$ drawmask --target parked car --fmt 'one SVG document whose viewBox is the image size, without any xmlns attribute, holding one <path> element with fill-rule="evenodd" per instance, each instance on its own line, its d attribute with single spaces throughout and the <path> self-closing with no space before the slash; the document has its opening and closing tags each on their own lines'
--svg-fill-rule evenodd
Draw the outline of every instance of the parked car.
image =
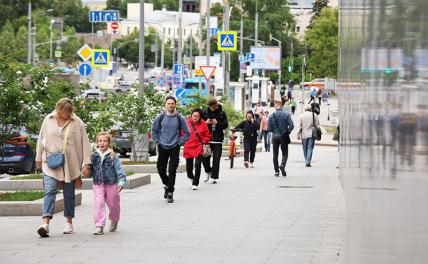
<svg viewBox="0 0 428 264">
<path fill-rule="evenodd" d="M 122 156 L 127 156 L 128 153 L 132 151 L 132 144 L 131 140 L 132 132 L 131 130 L 115 130 L 112 132 L 113 136 L 113 150 L 118 153 Z M 151 156 L 155 156 L 156 154 L 156 144 L 151 140 L 151 136 L 152 135 L 148 134 L 148 147 L 149 155 Z"/>
<path fill-rule="evenodd" d="M 118 88 L 115 89 L 115 92 L 120 93 L 125 93 L 130 91 L 132 87 L 132 83 L 131 82 L 123 81 L 119 81 L 118 84 L 119 84 Z"/>
<path fill-rule="evenodd" d="M 28 141 L 28 135 L 22 135 L 20 136 L 14 137 L 6 141 L 4 145 L 0 146 L 0 173 L 17 174 L 30 173 L 34 171 L 35 167 L 35 154 L 30 145 Z"/>
</svg>

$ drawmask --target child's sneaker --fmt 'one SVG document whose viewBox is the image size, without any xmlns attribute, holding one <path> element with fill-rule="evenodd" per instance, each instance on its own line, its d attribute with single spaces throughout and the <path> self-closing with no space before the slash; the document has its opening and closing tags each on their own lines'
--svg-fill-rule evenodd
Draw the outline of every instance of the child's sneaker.
<svg viewBox="0 0 428 264">
<path fill-rule="evenodd" d="M 43 224 L 42 227 L 41 225 L 37 231 L 41 238 L 42 237 L 49 237 L 49 225 L 47 224 Z"/>
<path fill-rule="evenodd" d="M 115 232 L 117 230 L 118 222 L 119 221 L 111 221 L 110 223 L 109 232 Z"/>
<path fill-rule="evenodd" d="M 94 233 L 92 234 L 97 235 L 103 235 L 104 234 L 103 229 L 103 227 L 96 227 L 96 229 Z"/>
<path fill-rule="evenodd" d="M 64 234 L 72 234 L 73 232 L 73 228 L 72 224 L 67 222 L 64 228 L 63 233 Z"/>
</svg>

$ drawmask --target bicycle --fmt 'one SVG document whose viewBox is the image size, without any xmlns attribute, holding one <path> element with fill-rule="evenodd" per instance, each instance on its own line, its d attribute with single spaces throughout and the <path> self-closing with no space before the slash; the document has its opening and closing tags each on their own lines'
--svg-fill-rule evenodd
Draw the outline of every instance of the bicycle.
<svg viewBox="0 0 428 264">
<path fill-rule="evenodd" d="M 231 135 L 229 137 L 230 140 L 229 145 L 229 152 L 230 168 L 232 169 L 234 165 L 234 159 L 236 156 L 236 142 L 237 136 L 235 136 L 235 132 L 240 132 L 239 130 L 231 129 L 228 130 L 231 131 Z"/>
</svg>

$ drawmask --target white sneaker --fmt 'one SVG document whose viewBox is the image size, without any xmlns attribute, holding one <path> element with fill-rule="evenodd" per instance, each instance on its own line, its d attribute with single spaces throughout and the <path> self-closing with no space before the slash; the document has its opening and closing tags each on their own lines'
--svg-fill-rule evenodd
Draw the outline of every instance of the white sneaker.
<svg viewBox="0 0 428 264">
<path fill-rule="evenodd" d="M 42 227 L 41 225 L 37 231 L 41 238 L 42 237 L 49 237 L 49 225 L 47 224 L 43 224 Z"/>
<path fill-rule="evenodd" d="M 115 232 L 117 230 L 118 222 L 119 221 L 111 221 L 110 223 L 109 232 Z"/>
<path fill-rule="evenodd" d="M 204 182 L 208 182 L 211 176 L 211 172 L 207 172 L 209 173 L 206 173 L 206 179 L 205 177 Z"/>
<path fill-rule="evenodd" d="M 92 234 L 97 235 L 103 235 L 104 234 L 103 231 L 103 227 L 96 227 L 96 229 L 94 233 Z"/>
<path fill-rule="evenodd" d="M 63 233 L 64 234 L 72 234 L 73 232 L 73 226 L 72 224 L 67 222 L 64 228 Z"/>
<path fill-rule="evenodd" d="M 250 167 L 253 168 L 254 168 L 254 167 L 253 163 L 250 163 Z"/>
<path fill-rule="evenodd" d="M 193 185 L 192 188 L 192 190 L 198 190 L 198 187 L 195 185 Z"/>
</svg>

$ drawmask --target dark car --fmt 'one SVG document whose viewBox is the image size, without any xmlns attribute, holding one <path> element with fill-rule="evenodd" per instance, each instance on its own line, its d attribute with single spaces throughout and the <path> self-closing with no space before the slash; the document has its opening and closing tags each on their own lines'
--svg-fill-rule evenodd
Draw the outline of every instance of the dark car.
<svg viewBox="0 0 428 264">
<path fill-rule="evenodd" d="M 118 153 L 122 156 L 127 156 L 127 153 L 131 152 L 132 148 L 132 144 L 131 140 L 132 132 L 131 130 L 115 130 L 113 133 L 113 150 Z M 156 154 L 156 145 L 151 139 L 151 135 L 149 134 L 147 135 L 148 139 L 148 151 L 150 156 L 155 156 Z"/>
<path fill-rule="evenodd" d="M 9 139 L 4 145 L 0 147 L 0 173 L 17 174 L 30 173 L 34 171 L 35 165 L 35 154 L 30 145 L 27 141 L 27 136 L 23 135 L 25 136 L 20 136 Z"/>
</svg>

